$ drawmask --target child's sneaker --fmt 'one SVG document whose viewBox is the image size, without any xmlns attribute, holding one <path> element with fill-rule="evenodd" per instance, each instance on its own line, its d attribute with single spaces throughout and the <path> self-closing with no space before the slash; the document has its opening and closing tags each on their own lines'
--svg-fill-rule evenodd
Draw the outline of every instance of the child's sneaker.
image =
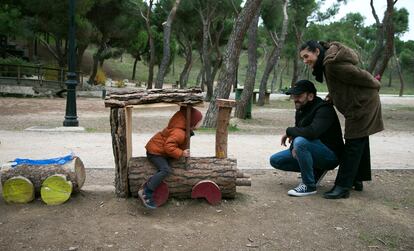
<svg viewBox="0 0 414 251">
<path fill-rule="evenodd" d="M 301 197 L 309 195 L 314 194 L 317 192 L 316 189 L 316 187 L 311 187 L 306 185 L 302 183 L 300 183 L 297 187 L 293 189 L 288 191 L 288 195 L 292 196 Z"/>
<path fill-rule="evenodd" d="M 157 207 L 153 199 L 153 191 L 149 190 L 146 186 L 145 184 L 144 187 L 140 189 L 139 188 L 138 194 L 144 205 L 148 208 L 152 209 L 156 209 Z"/>
</svg>

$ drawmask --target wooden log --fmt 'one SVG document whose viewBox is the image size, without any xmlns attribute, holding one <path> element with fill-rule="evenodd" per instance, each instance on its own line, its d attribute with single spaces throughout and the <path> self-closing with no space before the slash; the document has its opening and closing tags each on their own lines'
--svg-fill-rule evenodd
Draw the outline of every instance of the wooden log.
<svg viewBox="0 0 414 251">
<path fill-rule="evenodd" d="M 236 183 L 238 170 L 236 160 L 234 159 L 220 159 L 213 157 L 193 157 L 188 160 L 187 170 L 185 167 L 185 159 L 173 160 L 170 163 L 173 168 L 172 174 L 164 180 L 168 184 L 170 195 L 171 197 L 182 198 L 191 198 L 191 192 L 194 185 L 203 180 L 211 180 L 219 186 L 223 198 L 234 198 L 236 194 Z M 129 160 L 128 164 L 129 176 L 128 174 L 129 184 L 129 188 L 133 196 L 137 196 L 138 189 L 158 170 L 148 161 L 146 157 L 134 157 Z"/>
<path fill-rule="evenodd" d="M 63 165 L 20 165 L 13 167 L 6 167 L 2 168 L 1 173 L 1 181 L 3 184 L 9 179 L 13 177 L 20 176 L 26 177 L 28 179 L 33 183 L 36 193 L 40 193 L 40 191 L 43 181 L 50 176 L 56 174 L 61 174 L 66 176 L 69 181 L 73 183 L 73 192 L 79 192 L 84 183 L 86 176 L 85 169 L 83 163 L 79 157 L 75 157 L 70 161 Z"/>
<path fill-rule="evenodd" d="M 111 133 L 112 139 L 112 143 L 115 165 L 115 192 L 118 197 L 124 198 L 129 196 L 128 181 L 128 166 L 127 168 L 129 150 L 128 149 L 126 121 L 126 108 L 111 108 L 110 115 Z"/>
<path fill-rule="evenodd" d="M 4 181 L 2 181 L 3 187 L 2 186 L 3 196 L 4 200 L 8 203 L 27 203 L 33 200 L 35 196 L 35 190 L 32 182 L 28 179 L 22 176 L 17 176 L 11 178 Z"/>
<path fill-rule="evenodd" d="M 72 192 L 73 186 L 71 182 L 67 180 L 65 175 L 60 174 L 56 174 L 48 177 L 42 184 L 41 190 L 40 192 L 42 201 L 49 205 L 58 205 L 62 204 L 67 201 L 70 197 Z"/>
<path fill-rule="evenodd" d="M 251 178 L 237 178 L 236 181 L 236 185 L 239 186 L 251 186 Z"/>
<path fill-rule="evenodd" d="M 192 188 L 191 198 L 205 198 L 209 204 L 215 205 L 221 202 L 221 192 L 219 186 L 212 181 L 208 180 L 204 180 L 199 182 Z"/>
<path fill-rule="evenodd" d="M 110 93 L 106 96 L 104 103 L 105 103 L 105 107 L 119 107 L 121 108 L 130 105 L 147 104 L 164 102 L 165 103 L 179 103 L 196 104 L 203 103 L 203 96 L 201 90 L 195 88 L 193 89 L 162 89 L 140 90 L 130 91 L 126 92 Z"/>
</svg>

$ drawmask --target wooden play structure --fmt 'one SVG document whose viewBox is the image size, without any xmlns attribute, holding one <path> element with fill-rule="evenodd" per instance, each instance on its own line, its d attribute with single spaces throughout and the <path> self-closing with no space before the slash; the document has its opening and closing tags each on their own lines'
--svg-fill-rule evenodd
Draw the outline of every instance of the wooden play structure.
<svg viewBox="0 0 414 251">
<path fill-rule="evenodd" d="M 153 90 L 126 91 L 107 94 L 105 101 L 105 106 L 110 108 L 110 118 L 112 141 L 115 164 L 115 188 L 116 196 L 121 197 L 138 196 L 138 190 L 145 183 L 147 179 L 157 171 L 153 165 L 144 157 L 132 157 L 132 112 L 135 106 L 146 105 L 159 107 L 174 104 L 187 107 L 187 130 L 189 140 L 190 127 L 189 123 L 191 114 L 191 107 L 202 104 L 203 97 L 200 89 L 151 89 Z M 237 170 L 237 160 L 227 158 L 227 152 L 228 126 L 232 109 L 235 105 L 235 101 L 221 99 L 216 101 L 219 108 L 216 135 L 216 153 L 214 157 L 193 157 L 172 161 L 173 173 L 164 181 L 168 186 L 166 190 L 169 196 L 179 198 L 205 198 L 210 204 L 216 204 L 223 198 L 235 198 L 237 186 L 251 186 L 251 178 Z"/>
</svg>

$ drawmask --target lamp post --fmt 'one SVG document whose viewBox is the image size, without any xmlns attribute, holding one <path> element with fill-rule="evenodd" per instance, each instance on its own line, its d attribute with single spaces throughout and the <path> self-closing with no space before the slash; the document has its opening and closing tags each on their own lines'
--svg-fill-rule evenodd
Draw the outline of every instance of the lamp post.
<svg viewBox="0 0 414 251">
<path fill-rule="evenodd" d="M 67 79 L 65 83 L 67 87 L 67 91 L 66 110 L 65 119 L 63 122 L 63 126 L 79 126 L 79 121 L 77 120 L 76 101 L 76 88 L 77 84 L 76 65 L 75 42 L 75 22 L 74 18 L 75 14 L 75 0 L 69 0 L 69 28 L 68 41 L 69 39 L 68 48 L 68 66 Z"/>
</svg>

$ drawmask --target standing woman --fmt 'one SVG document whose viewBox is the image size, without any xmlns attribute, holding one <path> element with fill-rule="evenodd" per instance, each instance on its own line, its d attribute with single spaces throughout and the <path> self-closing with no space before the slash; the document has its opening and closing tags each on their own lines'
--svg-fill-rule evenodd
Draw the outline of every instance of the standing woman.
<svg viewBox="0 0 414 251">
<path fill-rule="evenodd" d="M 345 130 L 344 134 L 345 142 L 345 146 L 334 187 L 328 192 L 324 193 L 324 198 L 331 199 L 348 198 L 352 187 L 359 192 L 363 190 L 363 181 L 371 180 L 371 170 L 369 140 L 369 136 L 384 129 L 381 111 L 381 106 L 379 94 L 380 82 L 376 79 L 368 72 L 356 66 L 359 61 L 356 53 L 351 49 L 340 43 L 336 42 L 326 43 L 314 41 L 308 41 L 300 47 L 300 56 L 305 64 L 309 65 L 313 70 L 313 74 L 318 82 L 323 82 L 323 78 L 325 77 L 329 93 L 326 99 L 332 101 L 338 110 L 345 118 Z"/>
</svg>

